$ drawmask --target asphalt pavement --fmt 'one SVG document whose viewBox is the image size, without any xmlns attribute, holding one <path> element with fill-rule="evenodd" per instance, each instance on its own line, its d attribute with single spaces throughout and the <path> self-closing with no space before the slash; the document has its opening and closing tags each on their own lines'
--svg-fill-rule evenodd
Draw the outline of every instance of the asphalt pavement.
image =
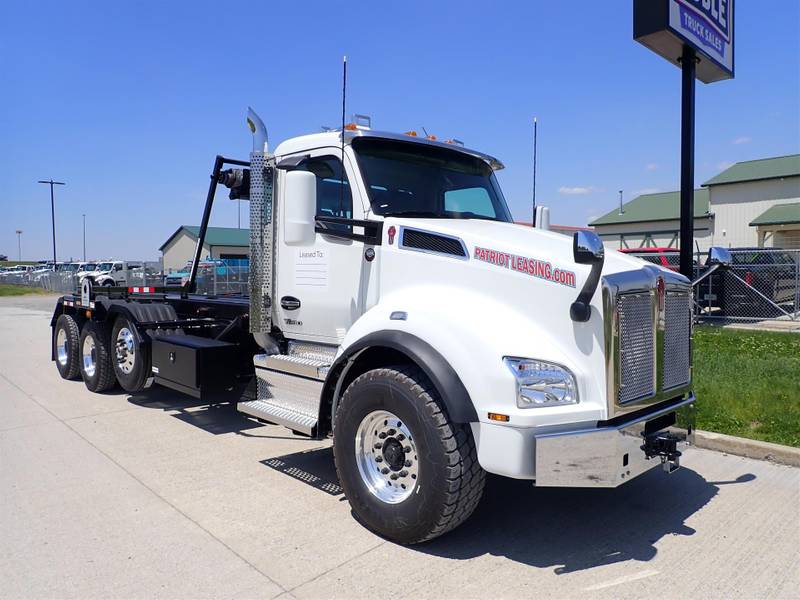
<svg viewBox="0 0 800 600">
<path fill-rule="evenodd" d="M 49 319 L 54 297 L 0 298 L 0 598 L 229 598 L 529 598 L 533 597 L 580 598 L 800 598 L 800 469 L 697 449 L 686 453 L 682 469 L 670 476 L 656 469 L 616 490 L 538 489 L 525 482 L 489 477 L 483 502 L 471 519 L 451 534 L 417 547 L 399 547 L 372 534 L 355 522 L 337 482 L 329 443 L 304 440 L 279 427 L 255 424 L 227 407 L 209 408 L 182 394 L 158 388 L 132 396 L 118 390 L 99 395 L 89 393 L 81 381 L 62 381 L 50 359 Z"/>
</svg>

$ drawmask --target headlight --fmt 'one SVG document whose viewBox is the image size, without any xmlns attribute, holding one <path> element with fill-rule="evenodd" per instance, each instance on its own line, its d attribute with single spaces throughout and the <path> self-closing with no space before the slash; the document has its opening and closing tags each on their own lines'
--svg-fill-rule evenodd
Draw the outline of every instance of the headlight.
<svg viewBox="0 0 800 600">
<path fill-rule="evenodd" d="M 543 361 L 532 359 L 505 357 L 504 362 L 517 379 L 517 407 L 522 408 L 532 408 L 576 404 L 578 400 L 577 386 L 574 375 L 567 369 L 559 365 Z"/>
</svg>

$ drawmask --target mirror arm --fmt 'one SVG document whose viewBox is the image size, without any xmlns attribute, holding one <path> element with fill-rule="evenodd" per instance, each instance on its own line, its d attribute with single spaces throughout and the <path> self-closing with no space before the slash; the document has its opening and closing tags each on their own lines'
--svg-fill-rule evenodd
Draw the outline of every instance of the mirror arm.
<svg viewBox="0 0 800 600">
<path fill-rule="evenodd" d="M 582 288 L 576 300 L 570 305 L 570 316 L 573 321 L 578 322 L 587 322 L 591 315 L 591 307 L 590 302 L 598 286 L 603 266 L 603 261 L 601 260 L 592 264 L 591 271 Z"/>
</svg>

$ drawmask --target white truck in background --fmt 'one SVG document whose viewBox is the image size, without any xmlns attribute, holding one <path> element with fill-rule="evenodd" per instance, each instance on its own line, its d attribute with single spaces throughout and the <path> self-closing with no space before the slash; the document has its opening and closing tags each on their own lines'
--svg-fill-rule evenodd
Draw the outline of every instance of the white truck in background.
<svg viewBox="0 0 800 600">
<path fill-rule="evenodd" d="M 83 294 L 62 297 L 53 316 L 53 359 L 64 378 L 81 375 L 89 389 L 100 392 L 117 384 L 134 393 L 155 382 L 209 401 L 228 400 L 253 419 L 284 425 L 298 434 L 322 439 L 330 436 L 341 487 L 362 524 L 391 540 L 408 544 L 426 541 L 453 529 L 470 515 L 481 498 L 486 472 L 529 481 L 538 486 L 617 487 L 660 464 L 669 472 L 678 468 L 681 449 L 692 440 L 695 398 L 692 391 L 692 295 L 690 282 L 681 275 L 614 251 L 606 252 L 596 235 L 581 230 L 573 238 L 514 224 L 493 172 L 504 167 L 496 158 L 458 145 L 410 134 L 380 132 L 358 125 L 286 140 L 271 153 L 262 121 L 251 111 L 247 120 L 255 139 L 250 161 L 216 158 L 189 282 L 181 287 L 106 288 L 84 284 Z M 229 186 L 232 197 L 251 200 L 250 298 L 201 296 L 195 293 L 196 276 L 217 184 Z M 721 262 L 724 256 L 712 250 L 712 261 Z"/>
</svg>

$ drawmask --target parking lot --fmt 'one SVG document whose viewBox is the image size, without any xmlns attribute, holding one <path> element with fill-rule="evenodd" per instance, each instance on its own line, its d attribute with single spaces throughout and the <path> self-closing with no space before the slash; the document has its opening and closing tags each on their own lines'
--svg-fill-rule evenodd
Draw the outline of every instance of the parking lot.
<svg viewBox="0 0 800 600">
<path fill-rule="evenodd" d="M 796 597 L 800 588 L 800 469 L 694 449 L 685 455 L 684 468 L 669 477 L 656 469 L 617 490 L 537 489 L 525 482 L 490 478 L 482 504 L 470 521 L 452 533 L 423 546 L 404 548 L 375 537 L 355 521 L 338 487 L 329 443 L 304 440 L 279 427 L 254 424 L 227 407 L 209 408 L 177 393 L 157 388 L 132 397 L 120 391 L 102 395 L 89 394 L 80 381 L 62 381 L 49 359 L 49 319 L 54 297 L 0 298 L 0 395 L 3 415 L 0 433 L 0 526 L 3 542 L 0 564 L 3 597 L 459 597 Z"/>
</svg>

